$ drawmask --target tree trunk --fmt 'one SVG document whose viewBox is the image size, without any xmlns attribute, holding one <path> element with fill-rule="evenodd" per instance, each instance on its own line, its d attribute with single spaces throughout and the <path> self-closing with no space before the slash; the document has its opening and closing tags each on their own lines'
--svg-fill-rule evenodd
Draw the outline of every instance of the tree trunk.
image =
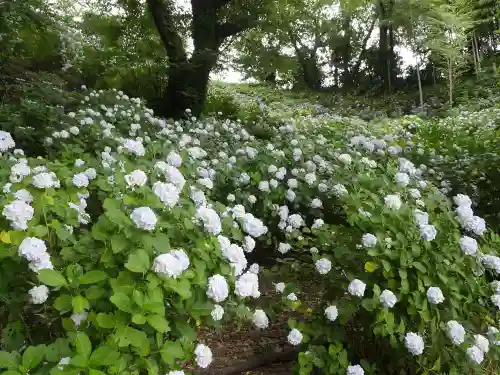
<svg viewBox="0 0 500 375">
<path fill-rule="evenodd" d="M 187 109 L 191 110 L 191 114 L 197 117 L 201 114 L 207 93 L 210 73 L 217 61 L 220 46 L 227 37 L 234 35 L 246 29 L 253 27 L 256 21 L 246 17 L 230 22 L 219 23 L 217 17 L 217 10 L 228 4 L 231 0 L 191 0 L 192 12 L 191 28 L 194 47 L 193 55 L 188 59 L 181 37 L 177 30 L 172 0 L 148 0 L 148 6 L 159 34 L 169 58 L 168 81 L 167 86 L 160 99 L 163 103 L 154 108 L 157 114 L 173 118 L 179 118 L 184 116 Z"/>
<path fill-rule="evenodd" d="M 449 89 L 449 102 L 451 108 L 453 105 L 453 68 L 451 59 L 449 59 L 448 62 L 448 71 Z"/>
<path fill-rule="evenodd" d="M 420 72 L 420 66 L 418 58 L 418 55 L 416 55 L 416 68 L 418 84 L 419 92 L 420 105 L 420 109 L 423 110 L 424 105 L 423 96 L 422 86 Z"/>
<path fill-rule="evenodd" d="M 209 62 L 199 66 L 194 66 L 190 61 L 180 65 L 170 67 L 168 73 L 168 84 L 162 97 L 163 101 L 163 106 L 159 114 L 165 117 L 177 119 L 185 116 L 187 109 L 191 110 L 191 115 L 199 117 L 202 112 L 207 92 L 210 72 L 213 66 Z"/>
</svg>

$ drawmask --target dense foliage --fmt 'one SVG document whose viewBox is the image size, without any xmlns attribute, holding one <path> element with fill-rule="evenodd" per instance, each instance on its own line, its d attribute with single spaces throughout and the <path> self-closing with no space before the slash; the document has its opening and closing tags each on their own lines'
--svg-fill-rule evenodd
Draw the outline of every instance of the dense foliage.
<svg viewBox="0 0 500 375">
<path fill-rule="evenodd" d="M 9 0 L 0 3 L 0 371 L 4 375 L 127 375 L 200 374 L 211 365 L 216 354 L 198 332 L 243 324 L 264 331 L 277 316 L 288 317 L 287 345 L 297 348 L 296 374 L 491 374 L 500 372 L 500 194 L 499 190 L 500 89 L 497 72 L 498 29 L 495 2 L 429 1 L 287 1 L 191 0 L 191 8 L 166 0 L 133 1 L 90 0 L 77 6 L 67 1 Z M 259 84 L 228 84 L 208 80 L 212 72 L 224 70 L 230 64 Z M 396 47 L 410 48 L 416 61 L 406 73 Z"/>
</svg>

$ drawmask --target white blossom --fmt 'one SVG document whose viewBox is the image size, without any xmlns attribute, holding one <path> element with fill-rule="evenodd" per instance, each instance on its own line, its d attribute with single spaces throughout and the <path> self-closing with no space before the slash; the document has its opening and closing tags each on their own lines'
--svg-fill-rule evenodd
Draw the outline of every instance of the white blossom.
<svg viewBox="0 0 500 375">
<path fill-rule="evenodd" d="M 303 337 L 302 333 L 297 329 L 296 330 L 295 328 L 291 330 L 287 338 L 288 342 L 292 345 L 295 346 L 299 345 L 302 341 Z"/>
<path fill-rule="evenodd" d="M 207 297 L 211 298 L 216 302 L 222 302 L 228 297 L 229 293 L 229 287 L 226 280 L 222 275 L 217 274 L 212 276 L 208 280 L 208 287 L 206 293 Z"/>
<path fill-rule="evenodd" d="M 169 277 L 176 278 L 186 270 L 187 270 L 190 264 L 189 258 L 182 248 L 178 250 L 173 250 L 167 253 L 162 254 L 156 257 L 153 263 L 153 267 L 152 268 L 154 272 L 164 275 Z"/>
<path fill-rule="evenodd" d="M 438 287 L 429 287 L 427 291 L 427 296 L 429 303 L 434 304 L 438 304 L 442 303 L 445 299 L 443 294 L 440 288 Z"/>
<path fill-rule="evenodd" d="M 260 329 L 264 329 L 268 327 L 269 325 L 269 320 L 267 316 L 263 310 L 261 309 L 256 309 L 253 315 L 252 320 L 253 324 L 258 328 Z"/>
<path fill-rule="evenodd" d="M 332 321 L 332 322 L 336 320 L 338 316 L 338 310 L 336 306 L 330 305 L 332 306 L 328 306 L 325 310 L 325 314 L 328 320 Z"/>
<path fill-rule="evenodd" d="M 130 218 L 135 224 L 138 228 L 148 231 L 151 231 L 155 229 L 157 223 L 157 219 L 155 214 L 153 210 L 149 207 L 140 207 L 134 209 L 130 216 Z"/>
<path fill-rule="evenodd" d="M 326 258 L 322 258 L 318 260 L 315 263 L 316 270 L 321 274 L 323 275 L 328 273 L 331 269 L 332 265 L 330 260 Z"/>
<path fill-rule="evenodd" d="M 368 248 L 374 247 L 376 245 L 377 241 L 377 237 L 374 235 L 370 233 L 365 233 L 362 237 L 362 243 L 363 247 Z"/>
<path fill-rule="evenodd" d="M 388 308 L 392 308 L 397 302 L 397 298 L 393 292 L 389 290 L 385 289 L 381 294 L 379 299 L 381 304 L 385 307 Z"/>
<path fill-rule="evenodd" d="M 365 293 L 366 285 L 365 283 L 358 279 L 353 279 L 350 283 L 348 287 L 348 291 L 351 295 L 359 297 L 363 297 L 364 293 Z"/>
<path fill-rule="evenodd" d="M 446 322 L 446 326 L 447 330 L 446 331 L 447 335 L 454 345 L 458 345 L 462 344 L 465 340 L 465 335 L 466 333 L 464 328 L 461 324 L 454 320 L 453 320 Z"/>
<path fill-rule="evenodd" d="M 47 299 L 49 295 L 49 290 L 46 285 L 41 285 L 39 286 L 35 286 L 29 290 L 30 302 L 34 304 L 40 304 L 44 303 Z"/>
<path fill-rule="evenodd" d="M 224 310 L 223 307 L 217 304 L 215 304 L 214 307 L 211 312 L 211 316 L 214 321 L 218 321 L 222 319 L 224 314 Z"/>
<path fill-rule="evenodd" d="M 410 332 L 406 334 L 404 341 L 406 347 L 411 354 L 415 356 L 418 356 L 422 354 L 424 350 L 424 342 L 421 336 L 415 333 L 411 332 Z"/>
<path fill-rule="evenodd" d="M 211 363 L 213 359 L 213 357 L 211 349 L 207 346 L 203 344 L 198 344 L 196 347 L 194 352 L 197 365 L 201 368 L 207 368 Z"/>
</svg>

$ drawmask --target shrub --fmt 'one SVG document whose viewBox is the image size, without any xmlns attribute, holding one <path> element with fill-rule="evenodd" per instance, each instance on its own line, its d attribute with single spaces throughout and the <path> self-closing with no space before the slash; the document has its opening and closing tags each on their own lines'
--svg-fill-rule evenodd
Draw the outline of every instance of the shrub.
<svg viewBox="0 0 500 375">
<path fill-rule="evenodd" d="M 25 158 L 5 132 L 0 135 L 2 196 L 0 295 L 5 302 L 2 320 L 5 352 L 0 353 L 0 366 L 16 373 L 108 373 L 131 372 L 165 373 L 191 369 L 191 361 L 204 368 L 212 361 L 212 352 L 195 338 L 197 325 L 217 326 L 222 321 L 251 320 L 259 328 L 265 328 L 267 319 L 283 308 L 290 313 L 288 342 L 299 347 L 298 372 L 305 375 L 318 368 L 327 374 L 400 373 L 481 373 L 480 363 L 498 361 L 497 332 L 500 260 L 497 253 L 500 237 L 479 217 L 474 215 L 472 202 L 467 195 L 456 195 L 452 201 L 434 184 L 437 180 L 428 168 L 410 162 L 419 146 L 416 134 L 407 131 L 411 119 L 367 123 L 362 120 L 304 113 L 277 119 L 291 109 L 270 106 L 269 140 L 250 135 L 241 122 L 191 119 L 172 123 L 155 117 L 141 101 L 116 92 L 88 92 L 86 96 L 79 110 L 63 115 L 63 127 L 52 132 L 52 147 L 58 150 L 57 158 Z M 265 255 L 280 259 L 282 273 L 276 275 L 278 300 L 259 300 L 259 266 L 249 264 Z M 320 291 L 319 303 L 310 304 L 299 282 L 312 279 Z"/>
</svg>

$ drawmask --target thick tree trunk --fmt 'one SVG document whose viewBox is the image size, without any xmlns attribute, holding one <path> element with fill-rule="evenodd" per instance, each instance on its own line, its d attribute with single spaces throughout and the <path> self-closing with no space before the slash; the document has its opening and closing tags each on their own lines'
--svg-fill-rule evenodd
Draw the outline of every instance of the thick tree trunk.
<svg viewBox="0 0 500 375">
<path fill-rule="evenodd" d="M 163 104 L 159 114 L 168 118 L 181 118 L 185 116 L 187 108 L 191 111 L 191 115 L 197 117 L 201 114 L 206 97 L 208 87 L 210 71 L 214 65 L 207 63 L 200 66 L 194 66 L 191 62 L 187 62 L 178 66 L 174 66 L 169 69 L 168 76 L 168 84 L 163 97 Z"/>
</svg>

